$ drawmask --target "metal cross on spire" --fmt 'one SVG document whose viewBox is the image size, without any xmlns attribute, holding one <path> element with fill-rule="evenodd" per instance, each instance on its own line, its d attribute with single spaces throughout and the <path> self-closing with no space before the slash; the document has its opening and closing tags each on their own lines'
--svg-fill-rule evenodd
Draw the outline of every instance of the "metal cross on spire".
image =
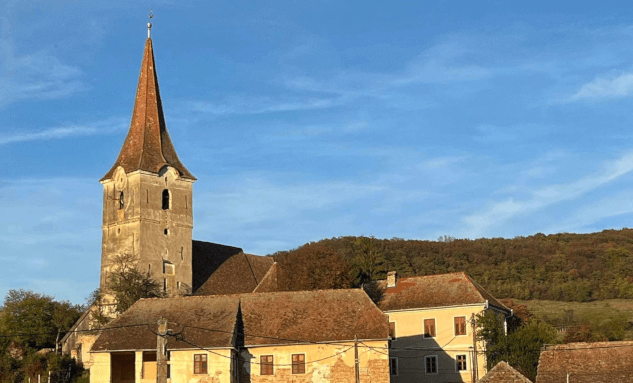
<svg viewBox="0 0 633 383">
<path fill-rule="evenodd" d="M 152 37 L 151 36 L 151 27 L 152 29 L 151 19 L 154 17 L 153 12 L 151 9 L 148 17 L 150 21 L 147 23 L 148 33 L 148 38 Z"/>
</svg>

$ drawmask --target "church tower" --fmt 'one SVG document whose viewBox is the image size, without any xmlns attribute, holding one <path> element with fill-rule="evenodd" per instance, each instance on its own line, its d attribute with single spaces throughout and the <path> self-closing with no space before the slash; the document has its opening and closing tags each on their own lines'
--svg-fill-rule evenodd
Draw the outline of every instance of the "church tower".
<svg viewBox="0 0 633 383">
<path fill-rule="evenodd" d="M 193 226 L 192 187 L 196 179 L 179 160 L 167 130 L 160 97 L 151 38 L 147 37 L 130 128 L 116 162 L 100 181 L 104 188 L 103 205 L 103 231 L 100 287 L 103 292 L 108 280 L 108 273 L 118 256 L 133 260 L 135 267 L 142 272 L 147 272 L 157 281 L 169 296 L 191 293 L 192 283 L 192 230 Z"/>
</svg>

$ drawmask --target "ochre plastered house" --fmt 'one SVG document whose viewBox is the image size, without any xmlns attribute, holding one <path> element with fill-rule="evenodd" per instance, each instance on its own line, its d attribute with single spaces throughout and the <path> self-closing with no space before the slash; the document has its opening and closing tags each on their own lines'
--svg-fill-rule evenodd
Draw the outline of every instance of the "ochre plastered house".
<svg viewBox="0 0 633 383">
<path fill-rule="evenodd" d="M 290 292 L 258 293 L 231 295 L 178 297 L 157 299 L 142 299 L 102 330 L 92 349 L 91 383 L 148 383 L 156 381 L 158 332 L 158 321 L 165 318 L 171 331 L 167 338 L 169 383 L 221 382 L 354 382 L 357 373 L 361 382 L 389 383 L 388 326 L 386 317 L 361 289 Z"/>
<path fill-rule="evenodd" d="M 378 282 L 382 296 L 378 305 L 389 318 L 391 335 L 390 350 L 392 376 L 390 382 L 474 382 L 486 373 L 485 366 L 484 343 L 476 341 L 474 320 L 477 315 L 489 310 L 506 317 L 511 315 L 511 310 L 504 306 L 464 273 L 457 273 L 399 278 L 392 271 L 386 280 Z"/>
</svg>

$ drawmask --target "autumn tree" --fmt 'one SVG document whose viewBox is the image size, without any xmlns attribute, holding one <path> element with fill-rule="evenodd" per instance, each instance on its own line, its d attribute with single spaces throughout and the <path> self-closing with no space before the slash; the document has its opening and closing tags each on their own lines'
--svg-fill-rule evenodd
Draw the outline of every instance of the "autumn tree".
<svg viewBox="0 0 633 383">
<path fill-rule="evenodd" d="M 138 300 L 142 298 L 151 298 L 162 297 L 165 295 L 159 282 L 155 280 L 149 272 L 141 272 L 138 268 L 138 262 L 131 254 L 122 254 L 113 258 L 109 266 L 108 281 L 105 291 L 98 291 L 94 293 L 94 301 L 97 306 L 105 304 L 103 295 L 111 295 L 114 300 L 114 311 L 117 313 L 122 313 Z"/>
</svg>

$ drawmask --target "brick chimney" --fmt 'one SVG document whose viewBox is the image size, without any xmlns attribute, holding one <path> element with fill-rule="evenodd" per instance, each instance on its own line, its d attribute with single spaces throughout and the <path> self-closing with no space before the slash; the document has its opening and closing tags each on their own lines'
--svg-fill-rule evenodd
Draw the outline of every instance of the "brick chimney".
<svg viewBox="0 0 633 383">
<path fill-rule="evenodd" d="M 397 272 L 395 271 L 389 271 L 387 274 L 387 287 L 389 288 L 394 287 L 396 286 L 397 276 Z"/>
</svg>

